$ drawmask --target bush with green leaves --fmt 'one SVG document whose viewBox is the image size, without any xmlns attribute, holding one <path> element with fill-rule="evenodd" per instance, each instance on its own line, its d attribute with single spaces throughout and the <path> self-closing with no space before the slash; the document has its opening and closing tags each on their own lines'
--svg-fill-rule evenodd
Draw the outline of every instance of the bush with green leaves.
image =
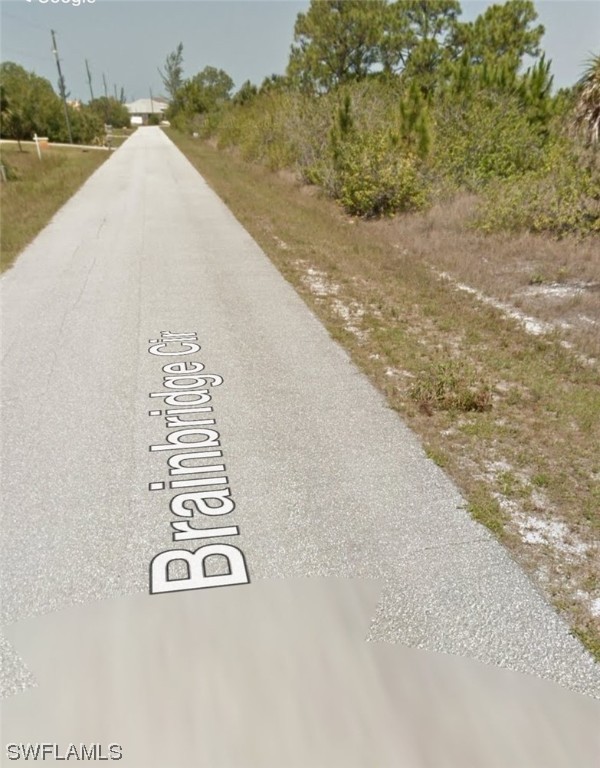
<svg viewBox="0 0 600 768">
<path fill-rule="evenodd" d="M 79 143 L 88 144 L 104 136 L 104 123 L 100 116 L 86 106 L 81 106 L 79 109 L 69 108 L 70 119 L 73 139 L 74 143 Z"/>
<path fill-rule="evenodd" d="M 22 67 L 11 62 L 3 62 L 0 66 L 0 77 L 2 81 L 3 101 L 1 119 L 2 137 L 20 140 L 31 140 L 36 132 L 38 136 L 46 136 L 53 142 L 69 142 L 69 134 L 66 123 L 63 103 L 47 80 L 27 71 Z M 84 106 L 78 109 L 68 106 L 68 111 L 73 141 L 77 143 L 88 143 L 104 134 L 103 121 L 94 110 Z"/>
<path fill-rule="evenodd" d="M 233 104 L 221 112 L 218 124 L 212 126 L 212 133 L 209 135 L 216 138 L 218 149 L 229 149 L 240 145 L 244 125 L 251 106 L 250 102 L 243 105 Z M 171 125 L 176 125 L 173 121 Z"/>
<path fill-rule="evenodd" d="M 352 214 L 369 217 L 422 208 L 427 201 L 426 191 L 415 157 L 403 147 L 397 134 L 384 130 L 374 133 L 357 133 L 334 147 L 336 195 L 346 210 Z"/>
<path fill-rule="evenodd" d="M 547 232 L 557 236 L 573 233 L 580 236 L 593 233 L 600 234 L 600 172 L 594 164 L 584 165 L 565 141 L 557 141 L 549 151 L 541 168 L 518 177 L 498 182 L 487 189 L 476 220 L 477 225 L 485 232 L 528 230 L 534 232 Z"/>
<path fill-rule="evenodd" d="M 294 95 L 275 92 L 263 94 L 243 105 L 233 105 L 224 110 L 217 124 L 213 125 L 211 129 L 217 136 L 219 148 L 238 147 L 243 158 L 251 162 L 262 163 L 274 171 L 286 167 L 294 167 L 297 159 L 296 138 L 288 125 L 290 114 L 295 114 Z"/>
<path fill-rule="evenodd" d="M 114 128 L 130 127 L 130 115 L 127 109 L 123 103 L 117 99 L 103 96 L 92 100 L 87 104 L 87 108 L 96 114 L 101 123 L 109 124 Z"/>
<path fill-rule="evenodd" d="M 426 203 L 426 195 L 417 157 L 418 145 L 402 132 L 397 90 L 375 81 L 369 84 L 358 84 L 341 92 L 317 97 L 283 90 L 265 91 L 243 105 L 233 105 L 224 112 L 212 130 L 217 135 L 219 148 L 237 147 L 245 160 L 263 163 L 272 169 L 289 168 L 296 170 L 305 182 L 320 185 L 329 195 L 340 200 L 348 212 L 356 215 L 371 216 L 421 208 Z M 398 131 L 392 131 L 385 125 L 393 109 L 397 117 Z"/>
<path fill-rule="evenodd" d="M 487 95 L 482 93 L 470 100 L 455 99 L 438 105 L 435 114 L 435 151 L 434 166 L 436 171 L 456 185 L 475 191 L 494 179 L 505 179 L 538 169 L 543 163 L 545 152 L 545 138 L 542 133 L 534 129 L 516 97 L 491 93 Z"/>
<path fill-rule="evenodd" d="M 574 140 L 567 137 L 564 127 L 574 106 L 565 93 L 550 97 L 551 78 L 548 64 L 543 58 L 523 76 L 505 66 L 467 64 L 446 78 L 446 85 L 432 95 L 424 95 L 418 81 L 377 73 L 322 93 L 298 91 L 282 81 L 279 87 L 267 88 L 209 115 L 200 132 L 204 136 L 216 136 L 220 148 L 235 147 L 247 161 L 263 163 L 272 169 L 291 168 L 307 183 L 320 185 L 327 194 L 339 200 L 349 213 L 366 217 L 420 209 L 432 199 L 463 188 L 484 197 L 477 224 L 485 231 L 525 228 L 535 232 L 598 232 L 598 176 L 593 163 L 578 158 Z"/>
<path fill-rule="evenodd" d="M 193 129 L 192 122 L 192 116 L 182 111 L 169 118 L 169 120 L 171 127 L 183 133 L 191 133 Z"/>
<path fill-rule="evenodd" d="M 259 110 L 253 109 L 254 114 L 252 122 L 247 121 L 241 137 L 240 148 L 243 156 L 246 160 L 264 163 L 272 170 L 277 170 L 293 163 L 293 157 L 285 125 L 284 111 L 279 108 L 278 98 L 265 98 Z"/>
</svg>

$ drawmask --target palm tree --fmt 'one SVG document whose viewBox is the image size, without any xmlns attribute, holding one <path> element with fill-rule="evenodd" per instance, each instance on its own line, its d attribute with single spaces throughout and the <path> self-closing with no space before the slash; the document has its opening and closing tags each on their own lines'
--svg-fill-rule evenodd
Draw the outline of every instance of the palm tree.
<svg viewBox="0 0 600 768">
<path fill-rule="evenodd" d="M 586 70 L 577 85 L 578 89 L 574 120 L 576 127 L 583 130 L 586 140 L 588 144 L 597 144 L 600 138 L 600 55 L 593 55 L 588 62 Z"/>
</svg>

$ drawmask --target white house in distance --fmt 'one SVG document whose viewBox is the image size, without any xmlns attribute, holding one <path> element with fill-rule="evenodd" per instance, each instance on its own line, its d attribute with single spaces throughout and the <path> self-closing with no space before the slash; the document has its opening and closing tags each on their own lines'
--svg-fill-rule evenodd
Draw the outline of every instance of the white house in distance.
<svg viewBox="0 0 600 768">
<path fill-rule="evenodd" d="M 163 119 L 163 114 L 169 106 L 168 102 L 160 96 L 152 99 L 148 98 L 139 99 L 125 105 L 130 114 L 130 124 L 133 126 L 148 125 L 151 115 L 156 115 L 159 121 Z"/>
</svg>

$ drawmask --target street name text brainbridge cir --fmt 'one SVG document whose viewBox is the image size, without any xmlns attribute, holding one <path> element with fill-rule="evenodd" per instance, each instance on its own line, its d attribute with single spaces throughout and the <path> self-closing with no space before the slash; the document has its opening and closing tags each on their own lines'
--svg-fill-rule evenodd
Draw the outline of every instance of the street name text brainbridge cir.
<svg viewBox="0 0 600 768">
<path fill-rule="evenodd" d="M 161 390 L 149 394 L 156 405 L 165 405 L 164 409 L 150 410 L 149 416 L 164 416 L 168 432 L 165 443 L 150 446 L 150 452 L 159 452 L 165 456 L 169 480 L 149 483 L 149 491 L 175 490 L 176 494 L 169 501 L 169 511 L 175 518 L 170 521 L 173 542 L 192 541 L 239 536 L 239 529 L 236 525 L 201 527 L 191 525 L 205 519 L 229 515 L 235 508 L 226 476 L 206 476 L 225 472 L 225 464 L 216 462 L 223 456 L 215 419 L 207 417 L 213 410 L 209 388 L 219 386 L 224 382 L 221 376 L 203 373 L 204 365 L 188 358 L 201 350 L 196 333 L 162 331 L 159 339 L 150 339 L 149 353 L 163 361 L 162 371 L 164 375 Z M 162 551 L 153 558 L 150 565 L 150 594 L 236 585 L 250 583 L 244 556 L 239 548 L 230 544 L 208 543 L 194 550 L 176 549 Z M 186 565 L 187 578 L 169 578 L 169 565 L 180 560 Z M 227 564 L 227 573 L 213 567 L 217 563 L 223 565 L 223 558 Z M 212 557 L 213 568 L 208 567 Z"/>
</svg>

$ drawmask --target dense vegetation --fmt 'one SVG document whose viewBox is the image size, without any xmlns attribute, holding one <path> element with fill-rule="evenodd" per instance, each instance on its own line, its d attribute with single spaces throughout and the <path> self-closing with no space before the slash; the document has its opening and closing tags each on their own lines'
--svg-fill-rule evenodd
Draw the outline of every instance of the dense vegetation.
<svg viewBox="0 0 600 768">
<path fill-rule="evenodd" d="M 294 168 L 306 183 L 319 185 L 354 215 L 369 216 L 419 209 L 462 188 L 480 195 L 477 223 L 483 230 L 514 229 L 584 234 L 600 231 L 600 179 L 597 148 L 600 106 L 599 59 L 594 57 L 580 83 L 553 95 L 550 66 L 541 49 L 544 27 L 536 24 L 537 14 L 531 0 L 513 0 L 489 7 L 474 22 L 462 23 L 458 0 L 369 0 L 312 0 L 307 13 L 298 15 L 286 75 L 267 78 L 259 89 L 247 81 L 232 98 L 232 82 L 224 72 L 208 68 L 191 80 L 182 80 L 182 46 L 166 61 L 175 67 L 170 117 L 176 127 L 217 139 L 220 148 L 236 147 L 244 157 L 275 169 Z"/>
<path fill-rule="evenodd" d="M 63 103 L 48 80 L 37 75 L 12 62 L 1 62 L 0 67 L 1 106 L 0 117 L 1 137 L 20 141 L 32 139 L 34 132 L 39 136 L 44 136 L 55 142 L 69 142 L 69 137 Z M 74 143 L 90 143 L 101 140 L 104 135 L 105 122 L 116 127 L 129 126 L 129 114 L 124 105 L 117 99 L 101 97 L 77 108 L 70 105 L 67 106 Z"/>
</svg>

